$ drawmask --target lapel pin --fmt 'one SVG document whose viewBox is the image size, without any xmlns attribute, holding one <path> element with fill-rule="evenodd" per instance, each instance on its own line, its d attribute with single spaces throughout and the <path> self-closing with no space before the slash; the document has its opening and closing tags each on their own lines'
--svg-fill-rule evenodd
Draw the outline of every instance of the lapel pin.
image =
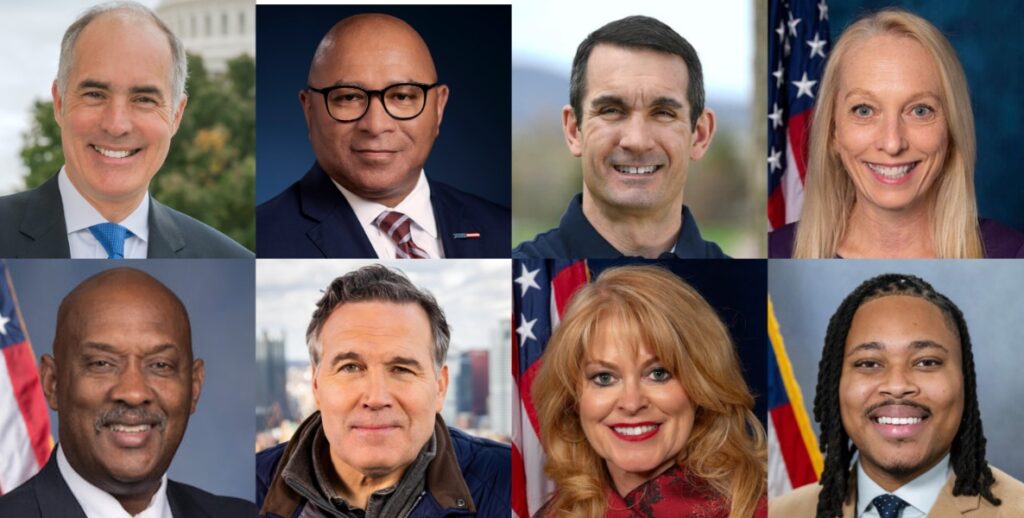
<svg viewBox="0 0 1024 518">
<path fill-rule="evenodd" d="M 455 239 L 479 239 L 481 235 L 479 232 L 460 232 L 458 233 L 453 233 L 452 236 Z"/>
</svg>

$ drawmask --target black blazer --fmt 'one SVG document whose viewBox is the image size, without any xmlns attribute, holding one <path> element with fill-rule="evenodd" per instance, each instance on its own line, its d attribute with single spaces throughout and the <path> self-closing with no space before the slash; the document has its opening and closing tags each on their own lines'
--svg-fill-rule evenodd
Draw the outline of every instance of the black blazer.
<svg viewBox="0 0 1024 518">
<path fill-rule="evenodd" d="M 61 197 L 56 174 L 37 188 L 0 198 L 0 258 L 70 258 L 70 253 Z M 251 252 L 213 228 L 191 217 L 162 204 L 150 197 L 148 258 L 253 258 Z"/>
<path fill-rule="evenodd" d="M 0 497 L 0 516 L 24 518 L 86 518 L 83 510 L 75 498 L 61 474 L 57 465 L 55 448 L 49 460 L 40 472 L 13 491 Z M 168 480 L 167 489 L 167 498 L 172 514 L 176 518 L 213 518 L 225 517 L 252 518 L 259 512 L 253 503 L 238 498 L 218 496 L 188 485 Z"/>
<path fill-rule="evenodd" d="M 317 163 L 303 177 L 276 196 L 258 207 L 256 217 L 257 256 L 265 258 L 376 258 L 376 253 L 348 202 Z M 511 238 L 510 213 L 508 209 L 440 183 L 428 180 L 431 192 L 431 201 L 445 258 L 509 258 Z M 455 238 L 456 233 L 479 233 L 481 237 L 474 239 Z"/>
</svg>

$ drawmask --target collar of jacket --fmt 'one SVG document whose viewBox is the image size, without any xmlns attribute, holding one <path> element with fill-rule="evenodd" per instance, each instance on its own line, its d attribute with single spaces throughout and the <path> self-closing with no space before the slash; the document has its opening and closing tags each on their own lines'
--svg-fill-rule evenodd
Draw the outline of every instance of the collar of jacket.
<svg viewBox="0 0 1024 518">
<path fill-rule="evenodd" d="M 444 509 L 475 513 L 476 507 L 465 481 L 446 426 L 440 414 L 436 414 L 434 434 L 437 441 L 437 454 L 427 469 L 426 478 L 426 489 L 438 504 Z M 298 439 L 310 428 L 322 427 L 319 410 L 304 421 L 293 435 L 294 440 L 290 441 L 276 467 L 273 478 L 259 515 L 272 514 L 289 518 L 306 502 L 306 498 L 289 486 L 282 476 L 283 470 L 300 446 Z"/>
</svg>

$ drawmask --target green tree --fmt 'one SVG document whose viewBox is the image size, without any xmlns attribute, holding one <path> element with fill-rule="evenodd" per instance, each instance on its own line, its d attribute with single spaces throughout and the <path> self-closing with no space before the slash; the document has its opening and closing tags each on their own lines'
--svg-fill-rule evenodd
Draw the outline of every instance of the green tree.
<svg viewBox="0 0 1024 518">
<path fill-rule="evenodd" d="M 174 137 L 166 161 L 150 186 L 150 192 L 157 199 L 218 229 L 250 249 L 254 249 L 255 151 L 255 63 L 253 58 L 243 55 L 230 61 L 224 75 L 209 75 L 201 57 L 189 54 L 188 102 L 178 132 Z M 24 182 L 27 188 L 36 187 L 56 173 L 64 162 L 59 129 L 53 117 L 52 101 L 35 101 L 32 110 L 33 124 L 23 136 L 22 158 L 29 170 Z"/>
</svg>

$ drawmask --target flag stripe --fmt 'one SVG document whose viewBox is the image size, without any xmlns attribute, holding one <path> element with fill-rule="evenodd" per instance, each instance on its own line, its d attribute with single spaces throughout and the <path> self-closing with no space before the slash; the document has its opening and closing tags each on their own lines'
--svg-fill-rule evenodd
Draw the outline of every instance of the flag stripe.
<svg viewBox="0 0 1024 518">
<path fill-rule="evenodd" d="M 823 460 L 804 405 L 802 394 L 793 372 L 792 366 L 786 353 L 782 336 L 774 312 L 773 305 L 769 297 L 768 304 L 768 329 L 769 337 L 776 364 L 785 389 L 786 396 L 791 406 L 791 410 L 803 441 L 804 448 L 807 452 L 816 475 L 819 476 L 823 468 Z"/>
<path fill-rule="evenodd" d="M 25 342 L 17 346 L 5 348 L 3 354 L 15 397 L 23 420 L 28 431 L 32 450 L 40 468 L 47 463 L 52 447 L 52 442 L 50 434 L 48 409 L 42 392 L 33 352 L 29 343 Z"/>
<path fill-rule="evenodd" d="M 26 446 L 30 443 L 29 433 L 24 420 L 19 413 L 5 410 L 0 413 L 0 491 L 5 492 L 15 488 L 36 473 L 40 467 L 35 458 L 34 451 Z M 4 378 L 0 383 L 0 409 L 13 409 L 19 407 L 10 379 L 5 376 L 0 377 Z M 0 355 L 0 372 L 9 372 L 6 355 Z"/>
</svg>

